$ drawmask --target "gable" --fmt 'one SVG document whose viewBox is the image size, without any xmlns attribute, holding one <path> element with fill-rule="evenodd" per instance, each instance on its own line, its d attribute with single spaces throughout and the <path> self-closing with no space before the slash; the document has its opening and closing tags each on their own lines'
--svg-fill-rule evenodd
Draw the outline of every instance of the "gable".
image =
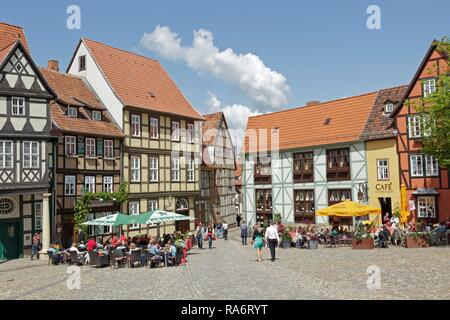
<svg viewBox="0 0 450 320">
<path fill-rule="evenodd" d="M 24 49 L 20 42 L 18 42 L 11 50 L 0 66 L 0 92 L 23 94 L 33 94 L 34 96 L 51 97 L 52 95 L 51 89 L 48 86 L 33 62 L 29 55 Z"/>
</svg>

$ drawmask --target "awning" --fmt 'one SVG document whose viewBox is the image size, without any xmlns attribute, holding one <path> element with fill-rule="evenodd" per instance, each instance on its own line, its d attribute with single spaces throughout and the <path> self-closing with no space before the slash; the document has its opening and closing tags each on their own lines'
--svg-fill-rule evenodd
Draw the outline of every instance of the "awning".
<svg viewBox="0 0 450 320">
<path fill-rule="evenodd" d="M 411 194 L 416 195 L 439 195 L 439 193 L 436 189 L 432 188 L 418 188 Z"/>
</svg>

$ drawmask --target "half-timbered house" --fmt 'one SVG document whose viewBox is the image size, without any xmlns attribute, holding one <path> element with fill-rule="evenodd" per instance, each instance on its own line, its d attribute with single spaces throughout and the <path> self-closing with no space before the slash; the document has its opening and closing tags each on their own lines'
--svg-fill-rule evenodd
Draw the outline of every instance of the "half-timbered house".
<svg viewBox="0 0 450 320">
<path fill-rule="evenodd" d="M 32 236 L 34 232 L 42 232 L 44 251 L 49 244 L 51 233 L 52 192 L 53 180 L 53 144 L 51 136 L 51 124 L 49 103 L 55 95 L 44 79 L 32 59 L 24 33 L 21 27 L 0 23 L 0 258 L 11 259 L 20 257 L 29 252 L 32 244 Z"/>
<path fill-rule="evenodd" d="M 58 141 L 56 151 L 56 237 L 65 247 L 69 247 L 73 241 L 74 229 L 74 209 L 77 199 L 89 192 L 111 192 L 118 191 L 120 183 L 121 163 L 121 148 L 124 135 L 114 121 L 105 107 L 87 83 L 80 77 L 59 72 L 58 62 L 53 60 L 48 62 L 48 68 L 41 68 L 41 72 L 58 97 L 51 103 L 51 112 L 54 129 L 54 134 L 58 136 Z M 87 221 L 120 211 L 119 205 L 113 201 L 103 201 L 99 199 L 90 203 L 90 212 L 87 217 Z M 99 227 L 89 226 L 88 235 L 107 235 L 114 231 L 109 227 Z"/>
</svg>

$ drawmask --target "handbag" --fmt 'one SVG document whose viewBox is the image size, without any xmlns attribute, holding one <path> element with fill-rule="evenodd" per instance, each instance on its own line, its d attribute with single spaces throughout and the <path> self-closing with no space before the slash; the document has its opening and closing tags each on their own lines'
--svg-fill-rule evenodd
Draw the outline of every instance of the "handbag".
<svg viewBox="0 0 450 320">
<path fill-rule="evenodd" d="M 205 234 L 204 239 L 204 240 L 208 240 L 208 234 Z"/>
</svg>

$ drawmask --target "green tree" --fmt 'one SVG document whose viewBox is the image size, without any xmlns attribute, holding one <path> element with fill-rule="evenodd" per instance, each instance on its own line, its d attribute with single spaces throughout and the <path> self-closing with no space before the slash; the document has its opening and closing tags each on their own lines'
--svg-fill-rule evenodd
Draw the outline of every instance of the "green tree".
<svg viewBox="0 0 450 320">
<path fill-rule="evenodd" d="M 430 116 L 423 117 L 423 131 L 431 134 L 423 136 L 423 149 L 425 153 L 432 155 L 438 159 L 439 164 L 446 167 L 450 167 L 450 70 L 447 69 L 447 72 L 442 73 L 436 80 L 436 92 L 428 96 L 423 98 L 423 103 L 418 109 Z M 445 54 L 447 59 L 447 63 L 449 63 L 450 45 L 450 38 L 447 36 L 436 42 L 437 50 Z"/>
</svg>

